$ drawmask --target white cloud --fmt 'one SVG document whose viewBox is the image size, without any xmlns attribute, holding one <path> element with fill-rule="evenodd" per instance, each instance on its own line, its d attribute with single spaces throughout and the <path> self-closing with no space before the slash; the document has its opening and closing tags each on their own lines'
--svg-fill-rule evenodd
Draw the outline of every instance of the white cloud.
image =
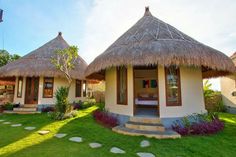
<svg viewBox="0 0 236 157">
<path fill-rule="evenodd" d="M 236 49 L 236 34 L 235 36 L 236 28 L 236 1 L 232 0 L 227 0 L 223 1 L 219 0 L 211 0 L 207 1 L 203 0 L 194 1 L 184 0 L 121 0 L 117 1 L 113 0 L 95 0 L 93 5 L 88 14 L 85 26 L 84 38 L 81 44 L 81 52 L 86 61 L 89 63 L 97 56 L 101 53 L 129 28 L 143 16 L 145 6 L 150 6 L 150 9 L 153 15 L 170 24 L 201 42 L 220 50 L 230 56 Z"/>
</svg>

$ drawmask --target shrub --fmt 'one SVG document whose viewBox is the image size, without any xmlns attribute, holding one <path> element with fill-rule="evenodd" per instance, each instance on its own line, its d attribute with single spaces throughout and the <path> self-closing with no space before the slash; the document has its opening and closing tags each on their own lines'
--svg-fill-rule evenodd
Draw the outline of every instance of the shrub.
<svg viewBox="0 0 236 157">
<path fill-rule="evenodd" d="M 5 109 L 3 110 L 13 110 L 14 106 L 12 103 L 9 102 L 5 104 L 3 108 Z"/>
<path fill-rule="evenodd" d="M 115 117 L 111 115 L 107 112 L 97 110 L 93 112 L 93 116 L 96 121 L 106 127 L 111 128 L 112 128 L 118 125 L 118 119 Z"/>
<path fill-rule="evenodd" d="M 85 109 L 90 107 L 96 105 L 96 103 L 95 99 L 89 99 L 85 101 L 81 104 L 81 109 Z"/>
<path fill-rule="evenodd" d="M 55 111 L 55 107 L 49 106 L 47 107 L 42 108 L 42 112 L 44 113 L 53 112 Z"/>
<path fill-rule="evenodd" d="M 208 115 L 206 114 L 195 114 L 191 116 L 185 117 L 180 120 L 176 121 L 172 126 L 172 129 L 180 134 L 184 136 L 187 135 L 202 135 L 213 134 L 223 130 L 224 126 L 224 124 L 223 122 L 219 120 L 218 114 L 214 113 L 209 113 Z M 186 123 L 186 119 L 189 119 L 188 121 L 188 123 Z M 190 120 L 190 118 L 192 118 L 194 117 L 194 121 L 193 119 Z"/>
<path fill-rule="evenodd" d="M 73 104 L 73 108 L 74 110 L 78 110 L 82 108 L 82 105 L 83 103 L 80 99 L 78 102 L 74 102 Z"/>
<path fill-rule="evenodd" d="M 97 106 L 98 106 L 98 110 L 103 111 L 105 111 L 105 103 L 98 103 Z"/>
<path fill-rule="evenodd" d="M 51 117 L 57 120 L 62 120 L 70 116 L 66 116 L 69 115 L 72 110 L 72 104 L 69 103 L 68 98 L 69 91 L 69 87 L 59 87 L 56 92 L 55 96 L 56 98 L 55 111 L 54 113 L 50 113 L 52 114 Z"/>
</svg>

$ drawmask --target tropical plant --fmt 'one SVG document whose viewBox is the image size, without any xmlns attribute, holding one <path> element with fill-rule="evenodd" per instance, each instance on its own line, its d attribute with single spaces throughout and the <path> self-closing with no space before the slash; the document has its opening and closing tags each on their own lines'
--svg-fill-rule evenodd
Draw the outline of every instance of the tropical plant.
<svg viewBox="0 0 236 157">
<path fill-rule="evenodd" d="M 203 86 L 204 93 L 204 97 L 207 98 L 211 97 L 214 93 L 215 92 L 211 89 L 212 85 L 209 81 L 210 80 L 205 80 Z"/>
<path fill-rule="evenodd" d="M 64 119 L 64 117 L 65 115 L 70 113 L 72 110 L 72 105 L 70 104 L 68 99 L 69 89 L 68 87 L 59 87 L 57 90 L 55 95 L 56 99 L 55 110 L 56 108 L 56 113 L 54 113 L 54 119 L 60 120 Z"/>
<path fill-rule="evenodd" d="M 78 48 L 75 46 L 71 46 L 69 47 L 61 50 L 61 49 L 55 51 L 55 57 L 51 59 L 52 64 L 59 70 L 64 74 L 68 81 L 69 87 L 71 86 L 72 80 L 71 74 L 71 70 L 74 69 L 78 56 Z"/>
</svg>

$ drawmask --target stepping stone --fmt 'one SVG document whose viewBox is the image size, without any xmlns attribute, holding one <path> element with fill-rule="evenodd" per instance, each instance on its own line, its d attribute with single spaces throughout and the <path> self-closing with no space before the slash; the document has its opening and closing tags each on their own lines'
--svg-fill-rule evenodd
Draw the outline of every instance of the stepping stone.
<svg viewBox="0 0 236 157">
<path fill-rule="evenodd" d="M 140 147 L 149 147 L 150 146 L 150 142 L 146 140 L 143 140 L 142 142 L 141 140 Z"/>
<path fill-rule="evenodd" d="M 91 143 L 88 145 L 92 148 L 97 148 L 102 147 L 102 144 L 98 143 Z"/>
<path fill-rule="evenodd" d="M 59 133 L 57 134 L 55 134 L 54 137 L 61 138 L 65 137 L 66 135 L 67 137 L 67 134 Z"/>
<path fill-rule="evenodd" d="M 136 154 L 140 157 L 155 157 L 155 155 L 151 153 L 141 152 L 140 152 Z"/>
<path fill-rule="evenodd" d="M 14 124 L 10 126 L 14 127 L 19 127 L 23 125 L 21 124 Z"/>
<path fill-rule="evenodd" d="M 117 147 L 112 147 L 110 150 L 111 153 L 118 154 L 124 154 L 125 152 L 125 151 Z"/>
<path fill-rule="evenodd" d="M 3 124 L 11 124 L 11 122 L 3 122 Z"/>
<path fill-rule="evenodd" d="M 45 135 L 49 133 L 51 131 L 46 130 L 42 130 L 37 132 L 41 135 Z"/>
<path fill-rule="evenodd" d="M 23 129 L 28 130 L 33 130 L 37 128 L 35 127 L 26 127 Z"/>
<path fill-rule="evenodd" d="M 83 142 L 82 138 L 80 137 L 72 137 L 70 138 L 69 139 L 69 140 L 75 142 L 79 142 L 77 143 Z"/>
<path fill-rule="evenodd" d="M 1 118 L 0 122 L 4 122 L 6 120 L 2 120 Z"/>
</svg>

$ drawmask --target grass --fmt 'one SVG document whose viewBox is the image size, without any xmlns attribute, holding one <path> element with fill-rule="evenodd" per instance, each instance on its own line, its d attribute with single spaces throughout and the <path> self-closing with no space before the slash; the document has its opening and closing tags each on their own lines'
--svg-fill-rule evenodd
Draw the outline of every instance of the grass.
<svg viewBox="0 0 236 157">
<path fill-rule="evenodd" d="M 75 118 L 62 121 L 52 121 L 46 114 L 24 115 L 0 115 L 0 119 L 4 119 L 13 123 L 19 123 L 23 124 L 23 127 L 12 128 L 11 126 L 0 123 L 0 156 L 23 157 L 39 157 L 43 156 L 47 157 L 51 156 L 64 157 L 84 156 L 89 157 L 99 157 L 110 156 L 108 157 L 123 156 L 130 157 L 135 155 L 138 152 L 150 152 L 154 154 L 158 157 L 174 157 L 178 156 L 185 157 L 200 156 L 215 157 L 226 156 L 228 157 L 235 156 L 236 150 L 236 115 L 224 113 L 220 114 L 221 119 L 225 121 L 226 126 L 223 132 L 209 136 L 191 136 L 173 140 L 171 139 L 164 140 L 148 139 L 151 143 L 151 146 L 147 148 L 140 148 L 139 143 L 146 137 L 134 137 L 117 134 L 108 129 L 101 126 L 95 123 L 90 113 L 95 109 L 95 107 L 90 108 L 79 112 L 79 116 Z M 112 146 L 116 146 L 125 150 L 127 154 L 121 155 L 111 154 L 109 151 Z M 74 143 L 67 140 L 69 138 L 74 136 L 79 136 L 83 138 L 84 142 L 82 143 Z M 103 144 L 103 147 L 96 149 L 92 149 L 87 145 L 91 142 L 99 142 Z M 51 130 L 51 133 L 43 136 L 36 134 L 39 129 Z M 68 135 L 61 139 L 54 138 L 53 135 L 58 132 L 63 133 L 68 133 Z M 37 130 L 29 131 L 24 130 L 24 126 L 36 126 Z"/>
</svg>

